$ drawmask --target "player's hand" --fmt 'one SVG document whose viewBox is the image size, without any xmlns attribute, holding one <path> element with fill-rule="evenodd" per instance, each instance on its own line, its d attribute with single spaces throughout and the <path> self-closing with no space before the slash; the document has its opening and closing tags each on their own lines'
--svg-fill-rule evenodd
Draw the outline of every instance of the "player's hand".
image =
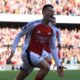
<svg viewBox="0 0 80 80">
<path fill-rule="evenodd" d="M 57 71 L 59 76 L 62 78 L 64 77 L 64 68 L 66 67 L 62 66 L 58 66 L 60 67 L 57 67 Z"/>
<path fill-rule="evenodd" d="M 6 64 L 12 64 L 12 61 L 9 59 L 7 59 Z"/>
<path fill-rule="evenodd" d="M 12 64 L 12 61 L 11 60 L 14 54 L 14 52 L 12 50 L 11 53 L 6 62 L 6 64 Z"/>
<path fill-rule="evenodd" d="M 58 44 L 57 46 L 60 50 L 61 48 L 61 44 Z"/>
</svg>

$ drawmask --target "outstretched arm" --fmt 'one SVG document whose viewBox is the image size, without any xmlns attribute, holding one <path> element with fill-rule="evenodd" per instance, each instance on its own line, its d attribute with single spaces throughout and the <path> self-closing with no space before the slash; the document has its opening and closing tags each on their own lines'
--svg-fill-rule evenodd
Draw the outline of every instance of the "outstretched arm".
<svg viewBox="0 0 80 80">
<path fill-rule="evenodd" d="M 7 64 L 11 63 L 11 60 L 14 54 L 18 44 L 20 40 L 23 35 L 23 31 L 20 31 L 15 38 L 11 49 L 11 53 L 7 60 Z"/>
</svg>

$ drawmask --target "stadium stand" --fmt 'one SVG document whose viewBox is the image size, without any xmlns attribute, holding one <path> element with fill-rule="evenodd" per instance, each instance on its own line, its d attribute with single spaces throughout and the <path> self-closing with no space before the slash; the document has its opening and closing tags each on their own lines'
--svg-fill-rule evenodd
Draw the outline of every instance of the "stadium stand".
<svg viewBox="0 0 80 80">
<path fill-rule="evenodd" d="M 80 14 L 80 1 L 76 0 L 0 0 L 0 13 L 8 13 L 13 14 L 11 13 L 16 14 L 42 14 L 41 10 L 43 5 L 49 3 L 55 6 L 54 10 L 56 10 L 54 12 L 56 13 L 54 14 L 61 15 L 69 15 L 74 16 L 75 15 L 79 16 Z"/>
</svg>

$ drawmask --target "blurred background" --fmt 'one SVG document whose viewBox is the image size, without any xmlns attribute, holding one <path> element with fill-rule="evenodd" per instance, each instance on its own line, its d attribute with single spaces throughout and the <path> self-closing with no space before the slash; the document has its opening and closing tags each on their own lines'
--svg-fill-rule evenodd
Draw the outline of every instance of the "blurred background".
<svg viewBox="0 0 80 80">
<path fill-rule="evenodd" d="M 21 40 L 17 48 L 13 58 L 12 60 L 12 64 L 8 65 L 7 66 L 6 61 L 8 57 L 10 54 L 11 47 L 14 39 L 16 35 L 20 30 L 22 26 L 23 26 L 29 22 L 37 19 L 41 19 L 42 17 L 42 12 L 41 12 L 43 5 L 47 4 L 48 3 L 53 5 L 54 7 L 54 11 L 56 19 L 57 26 L 61 29 L 61 38 L 62 42 L 61 57 L 63 60 L 63 64 L 67 66 L 69 70 L 70 69 L 80 69 L 80 0 L 0 0 L 0 70 L 7 70 L 14 69 L 18 69 L 20 65 L 22 62 L 20 57 L 21 53 L 21 49 L 24 42 L 24 36 Z M 54 65 L 54 60 L 53 63 Z"/>
</svg>

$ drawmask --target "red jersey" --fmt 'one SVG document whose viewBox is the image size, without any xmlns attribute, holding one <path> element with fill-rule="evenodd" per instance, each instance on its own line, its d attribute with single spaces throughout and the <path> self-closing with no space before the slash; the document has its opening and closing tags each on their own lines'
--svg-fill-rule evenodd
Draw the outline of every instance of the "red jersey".
<svg viewBox="0 0 80 80">
<path fill-rule="evenodd" d="M 60 30 L 52 24 L 53 31 L 54 31 L 53 43 L 52 46 L 53 44 L 55 49 L 56 47 L 56 38 L 59 44 L 60 42 L 61 44 L 61 39 Z M 50 51 L 50 47 L 49 42 L 47 45 L 46 43 L 45 49 L 48 53 L 52 53 Z M 57 55 L 60 57 L 60 54 Z M 55 53 L 55 52 L 54 51 L 54 53 Z"/>
<path fill-rule="evenodd" d="M 29 50 L 34 52 L 40 55 L 42 54 L 43 49 L 44 49 L 46 44 L 48 43 L 50 39 L 52 34 L 53 34 L 53 31 L 50 26 L 46 26 L 42 24 L 40 24 L 36 26 L 32 31 L 31 40 L 30 41 Z"/>
<path fill-rule="evenodd" d="M 50 46 L 49 41 L 45 46 L 44 50 L 46 50 L 49 54 L 50 52 Z"/>
</svg>

